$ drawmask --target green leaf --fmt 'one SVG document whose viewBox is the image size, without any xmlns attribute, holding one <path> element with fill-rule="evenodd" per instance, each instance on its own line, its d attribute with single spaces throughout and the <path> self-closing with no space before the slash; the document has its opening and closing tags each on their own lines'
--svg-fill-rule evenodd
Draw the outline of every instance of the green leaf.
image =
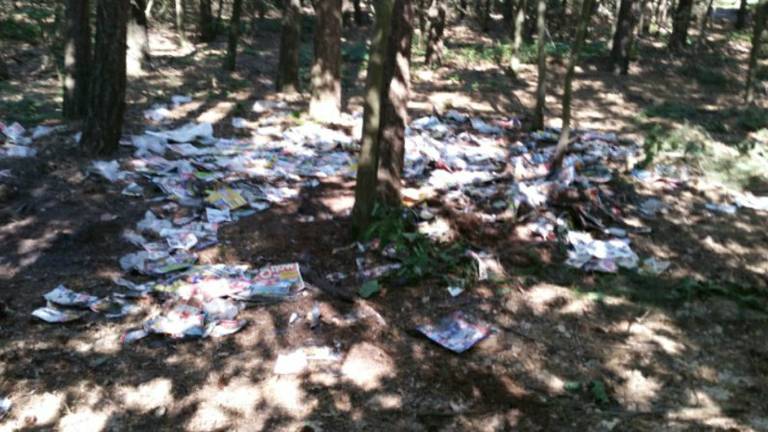
<svg viewBox="0 0 768 432">
<path fill-rule="evenodd" d="M 593 380 L 590 384 L 592 394 L 596 402 L 600 404 L 608 404 L 610 401 L 605 386 L 602 381 L 598 380 Z"/>
<path fill-rule="evenodd" d="M 379 284 L 378 280 L 374 279 L 366 282 L 362 285 L 358 291 L 359 295 L 364 298 L 368 298 L 379 292 L 381 288 Z"/>
<path fill-rule="evenodd" d="M 580 390 L 581 388 L 581 383 L 578 381 L 567 381 L 564 385 L 564 389 L 567 391 L 572 392 L 576 392 Z"/>
</svg>

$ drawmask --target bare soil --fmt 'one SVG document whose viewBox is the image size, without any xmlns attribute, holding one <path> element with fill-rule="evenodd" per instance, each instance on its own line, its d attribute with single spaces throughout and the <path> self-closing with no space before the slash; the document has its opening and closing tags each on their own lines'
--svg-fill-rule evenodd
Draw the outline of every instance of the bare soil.
<svg viewBox="0 0 768 432">
<path fill-rule="evenodd" d="M 765 213 L 742 210 L 733 216 L 711 215 L 702 205 L 719 197 L 703 183 L 673 190 L 645 188 L 630 182 L 612 185 L 628 214 L 641 197 L 658 197 L 670 206 L 668 213 L 646 223 L 652 234 L 632 236 L 638 252 L 674 261 L 670 272 L 659 277 L 588 274 L 565 269 L 558 244 L 525 240 L 509 225 L 486 226 L 470 217 L 451 221 L 474 245 L 497 253 L 511 278 L 500 283 L 481 283 L 453 299 L 437 282 L 427 280 L 414 286 L 388 286 L 370 301 L 356 297 L 357 286 L 329 285 L 324 275 L 355 270 L 353 250 L 331 251 L 350 245 L 347 215 L 352 203 L 353 183 L 333 178 L 302 192 L 300 199 L 228 225 L 219 235 L 220 243 L 203 252 L 202 262 L 262 264 L 298 261 L 309 286 L 304 295 L 291 302 L 251 307 L 240 314 L 251 322 L 243 331 L 223 339 L 176 342 L 158 336 L 124 347 L 119 335 L 142 322 L 142 315 L 112 322 L 95 316 L 66 325 L 48 325 L 29 316 L 43 302 L 42 295 L 60 283 L 102 297 L 115 289 L 110 277 L 120 274 L 118 258 L 134 248 L 119 238 L 124 228 L 133 226 L 150 204 L 120 195 L 120 188 L 85 173 L 90 161 L 80 155 L 71 136 L 78 129 L 75 125 L 38 143 L 39 157 L 20 160 L 0 159 L 0 169 L 11 169 L 12 177 L 0 179 L 0 391 L 14 401 L 12 412 L 0 422 L 0 430 L 250 430 L 325 431 L 360 430 L 444 431 L 559 430 L 618 431 L 701 430 L 768 431 L 768 335 Z M 142 109 L 173 94 L 191 94 L 203 103 L 177 120 L 213 120 L 217 136 L 233 136 L 229 116 L 248 116 L 251 101 L 270 96 L 278 33 L 262 30 L 249 37 L 233 77 L 219 73 L 223 42 L 197 48 L 197 52 L 181 56 L 166 36 L 153 39 L 154 66 L 143 79 L 131 81 L 126 132 L 143 130 Z M 576 119 L 580 126 L 631 134 L 631 114 L 652 101 L 673 97 L 695 98 L 694 91 L 681 91 L 667 59 L 650 57 L 627 78 L 616 78 L 589 64 L 577 87 Z M 535 82 L 529 67 L 515 80 L 497 67 L 487 74 L 450 65 L 434 71 L 417 69 L 413 113 L 444 109 L 438 98 L 482 115 L 524 116 Z M 494 334 L 466 353 L 454 355 L 414 332 L 415 325 L 438 319 L 458 309 L 494 326 Z M 275 357 L 303 346 L 332 346 L 344 354 L 339 362 L 313 365 L 300 376 L 273 375 Z M 510 93 L 489 89 L 472 93 L 446 79 L 452 68 L 474 80 L 507 80 Z M 17 74 L 16 89 L 53 87 L 49 76 Z M 707 95 L 706 102 L 728 104 L 733 94 L 728 88 Z M 321 309 L 321 324 L 311 329 L 305 317 L 316 303 Z M 470 29 L 458 27 L 451 32 L 453 41 L 479 37 Z M 360 104 L 351 90 L 347 104 L 352 111 Z M 557 87 L 552 93 L 553 115 L 557 110 Z M 303 318 L 288 324 L 293 312 Z"/>
</svg>

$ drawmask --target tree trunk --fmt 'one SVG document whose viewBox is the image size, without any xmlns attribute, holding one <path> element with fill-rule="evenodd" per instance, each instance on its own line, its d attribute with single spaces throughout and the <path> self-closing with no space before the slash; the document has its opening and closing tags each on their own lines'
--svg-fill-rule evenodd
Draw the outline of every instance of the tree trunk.
<svg viewBox="0 0 768 432">
<path fill-rule="evenodd" d="M 224 6 L 224 0 L 218 0 L 217 10 L 216 17 L 216 21 L 217 23 L 221 22 L 223 14 Z"/>
<path fill-rule="evenodd" d="M 679 0 L 673 19 L 673 30 L 669 40 L 669 48 L 673 51 L 680 51 L 686 48 L 688 32 L 692 15 L 693 4 L 694 0 Z"/>
<path fill-rule="evenodd" d="M 611 67 L 614 73 L 624 75 L 628 74 L 630 56 L 634 37 L 634 28 L 636 20 L 636 10 L 637 0 L 620 0 L 620 5 L 610 56 Z"/>
<path fill-rule="evenodd" d="M 148 21 L 152 19 L 152 11 L 154 4 L 154 0 L 149 0 L 146 5 L 144 12 L 145 17 Z"/>
<path fill-rule="evenodd" d="M 363 132 L 359 157 L 355 191 L 355 202 L 352 214 L 353 231 L 357 234 L 362 234 L 370 223 L 372 212 L 376 202 L 377 180 L 379 161 L 379 151 L 378 142 L 382 108 L 381 97 L 384 87 L 384 76 L 385 58 L 387 54 L 392 12 L 394 0 L 376 0 L 375 28 L 371 40 L 365 92 L 363 124 Z"/>
<path fill-rule="evenodd" d="M 341 42 L 342 20 L 342 0 L 322 0 L 315 3 L 316 17 L 316 24 L 314 42 L 314 58 L 311 73 L 311 97 L 309 107 L 309 113 L 312 118 L 322 122 L 333 122 L 338 120 L 341 107 Z"/>
<path fill-rule="evenodd" d="M 363 26 L 364 24 L 364 16 L 361 5 L 361 0 L 352 0 L 353 5 L 354 15 L 353 13 L 355 25 L 359 26 Z"/>
<path fill-rule="evenodd" d="M 419 25 L 420 42 L 423 44 L 425 43 L 425 37 L 427 30 L 427 18 L 429 7 L 432 0 L 417 0 L 417 14 Z"/>
<path fill-rule="evenodd" d="M 212 4 L 212 0 L 199 0 L 199 26 L 200 40 L 203 42 L 212 42 L 215 38 L 215 30 L 213 25 Z"/>
<path fill-rule="evenodd" d="M 287 93 L 294 93 L 298 92 L 300 88 L 299 77 L 299 55 L 301 24 L 301 6 L 299 0 L 284 0 L 285 4 L 283 12 L 281 38 L 278 71 L 276 82 L 277 91 Z"/>
<path fill-rule="evenodd" d="M 482 12 L 482 18 L 481 22 L 482 26 L 482 31 L 486 33 L 490 32 L 491 20 L 491 11 L 493 3 L 493 0 L 484 0 Z"/>
<path fill-rule="evenodd" d="M 700 50 L 706 40 L 706 36 L 710 19 L 713 12 L 713 0 L 709 0 L 704 16 L 702 20 L 697 39 L 695 47 L 696 51 Z"/>
<path fill-rule="evenodd" d="M 175 0 L 175 19 L 176 29 L 179 35 L 180 45 L 185 45 L 187 42 L 184 25 L 184 16 L 185 14 L 183 0 Z"/>
<path fill-rule="evenodd" d="M 641 0 L 640 15 L 638 19 L 638 35 L 646 35 L 650 33 L 650 25 L 651 19 L 650 15 L 649 0 Z"/>
<path fill-rule="evenodd" d="M 752 42 L 752 46 L 750 52 L 746 82 L 745 101 L 748 105 L 754 103 L 754 85 L 755 77 L 759 55 L 762 45 L 763 35 L 768 17 L 768 0 L 761 0 L 756 9 L 753 31 Z"/>
<path fill-rule="evenodd" d="M 562 127 L 555 153 L 551 167 L 551 173 L 555 175 L 560 169 L 569 144 L 570 134 L 572 90 L 572 85 L 575 73 L 575 68 L 579 61 L 580 54 L 585 41 L 590 19 L 592 15 L 591 10 L 593 0 L 584 0 L 582 4 L 582 10 L 580 16 L 574 43 L 573 48 L 569 57 L 568 65 L 564 83 L 564 88 L 562 104 Z"/>
<path fill-rule="evenodd" d="M 672 1 L 674 0 L 660 0 L 660 4 L 661 6 L 659 11 L 659 15 L 657 17 L 657 24 L 656 35 L 659 36 L 661 29 L 666 27 L 669 19 L 669 9 L 673 6 Z"/>
<path fill-rule="evenodd" d="M 62 112 L 65 119 L 79 119 L 84 117 L 87 113 L 89 82 L 91 66 L 91 44 L 90 9 L 88 0 L 68 0 L 66 12 L 66 30 L 65 37 L 63 107 Z"/>
<path fill-rule="evenodd" d="M 510 65 L 511 70 L 516 74 L 520 68 L 520 64 L 519 53 L 522 46 L 526 4 L 526 0 L 517 0 L 517 8 L 515 12 L 514 25 L 514 29 L 512 39 L 512 49 Z"/>
<path fill-rule="evenodd" d="M 748 10 L 748 4 L 747 0 L 740 0 L 739 8 L 737 14 L 737 19 L 734 27 L 738 30 L 743 30 L 746 26 Z"/>
<path fill-rule="evenodd" d="M 94 57 L 91 66 L 93 70 L 90 88 L 88 110 L 80 142 L 81 149 L 92 155 L 109 155 L 117 150 L 121 135 L 125 108 L 126 70 L 126 23 L 129 11 L 129 0 L 98 0 Z"/>
<path fill-rule="evenodd" d="M 10 73 L 4 60 L 0 56 L 0 81 L 4 81 L 10 79 Z"/>
<path fill-rule="evenodd" d="M 266 0 L 259 0 L 257 4 L 258 13 L 258 17 L 260 20 L 264 20 L 266 16 L 267 10 L 267 4 Z"/>
<path fill-rule="evenodd" d="M 145 14 L 145 7 L 144 0 L 131 0 L 129 20 L 127 26 L 127 62 L 126 67 L 128 76 L 142 76 L 144 68 L 150 57 L 149 44 L 148 23 Z"/>
<path fill-rule="evenodd" d="M 237 48 L 240 31 L 240 23 L 242 4 L 242 0 L 234 0 L 232 8 L 232 14 L 230 20 L 227 53 L 224 62 L 223 69 L 227 71 L 234 71 L 235 69 L 237 54 Z"/>
<path fill-rule="evenodd" d="M 444 48 L 443 41 L 443 36 L 445 27 L 446 15 L 446 9 L 445 0 L 433 0 L 427 14 L 429 22 L 429 26 L 427 38 L 427 45 L 425 55 L 425 65 L 429 66 L 442 64 L 443 52 Z"/>
<path fill-rule="evenodd" d="M 380 154 L 377 179 L 379 197 L 389 206 L 395 207 L 401 205 L 401 197 L 400 193 L 404 166 L 405 129 L 408 122 L 407 107 L 410 94 L 410 70 L 413 12 L 411 0 L 395 0 L 392 17 L 392 27 L 385 62 L 381 120 L 379 134 L 379 148 Z"/>
<path fill-rule="evenodd" d="M 460 0 L 458 6 L 459 20 L 463 20 L 466 16 L 468 6 L 466 0 Z"/>
<path fill-rule="evenodd" d="M 536 94 L 536 104 L 533 117 L 532 126 L 533 130 L 540 130 L 544 128 L 544 113 L 546 101 L 546 73 L 547 69 L 546 58 L 546 25 L 545 18 L 546 14 L 547 0 L 538 0 L 537 15 L 537 35 L 538 65 L 538 76 Z"/>
</svg>

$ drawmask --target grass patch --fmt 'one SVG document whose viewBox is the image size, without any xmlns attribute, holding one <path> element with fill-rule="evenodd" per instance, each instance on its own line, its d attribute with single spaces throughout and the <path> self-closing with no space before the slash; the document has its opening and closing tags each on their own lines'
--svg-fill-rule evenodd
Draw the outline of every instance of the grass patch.
<svg viewBox="0 0 768 432">
<path fill-rule="evenodd" d="M 31 44 L 37 44 L 39 41 L 39 37 L 41 30 L 37 24 L 26 20 L 18 20 L 10 18 L 0 20 L 0 39 L 30 43 Z"/>
<path fill-rule="evenodd" d="M 754 143 L 746 145 L 729 146 L 715 139 L 703 127 L 686 123 L 672 128 L 656 125 L 651 127 L 644 144 L 646 157 L 644 162 L 646 166 L 658 163 L 669 165 L 687 165 L 699 174 L 711 180 L 739 189 L 746 187 L 759 179 L 768 179 L 765 168 L 768 164 L 768 150 L 765 145 Z"/>
<path fill-rule="evenodd" d="M 747 29 L 733 31 L 727 34 L 727 40 L 736 42 L 751 43 L 752 35 L 752 30 L 749 28 L 745 28 Z"/>
<path fill-rule="evenodd" d="M 756 69 L 755 73 L 755 77 L 757 80 L 764 81 L 768 81 L 768 66 L 760 66 Z"/>
<path fill-rule="evenodd" d="M 670 101 L 664 101 L 664 102 L 650 106 L 643 111 L 644 115 L 649 118 L 662 118 L 679 121 L 690 120 L 696 117 L 699 111 L 694 107 L 690 105 L 678 102 Z"/>
<path fill-rule="evenodd" d="M 454 61 L 466 64 L 474 64 L 483 62 L 504 65 L 511 63 L 512 53 L 512 44 L 508 41 L 491 45 L 481 44 L 452 47 L 447 50 L 446 56 Z M 553 42 L 545 44 L 545 50 L 548 58 L 562 60 L 570 54 L 571 48 L 570 44 L 565 42 Z M 608 47 L 602 40 L 585 44 L 581 55 L 583 59 L 608 56 Z M 520 48 L 518 56 L 521 63 L 530 64 L 536 64 L 538 49 L 536 43 L 525 43 Z"/>
<path fill-rule="evenodd" d="M 736 126 L 745 131 L 754 132 L 768 127 L 768 110 L 754 106 L 749 106 L 745 108 L 737 109 L 735 114 L 736 122 Z"/>
<path fill-rule="evenodd" d="M 457 285 L 466 286 L 474 279 L 475 267 L 471 258 L 466 256 L 466 247 L 460 242 L 445 245 L 437 244 L 418 231 L 416 225 L 419 219 L 413 210 L 405 209 L 389 208 L 377 205 L 373 213 L 374 221 L 362 237 L 367 241 L 379 240 L 379 250 L 392 252 L 386 254 L 401 264 L 401 268 L 386 278 L 391 282 L 402 285 L 429 278 L 437 278 L 443 280 L 446 285 Z"/>
<path fill-rule="evenodd" d="M 8 113 L 4 116 L 4 120 L 9 123 L 16 121 L 26 127 L 33 126 L 40 123 L 45 120 L 59 117 L 58 107 L 55 100 L 35 98 L 36 97 L 25 97 L 18 100 L 11 100 L 7 98 L 0 97 L 0 112 Z"/>
<path fill-rule="evenodd" d="M 728 86 L 729 81 L 726 75 L 721 72 L 715 65 L 704 65 L 689 63 L 679 68 L 679 74 L 686 77 L 694 79 L 700 86 L 723 88 Z"/>
</svg>

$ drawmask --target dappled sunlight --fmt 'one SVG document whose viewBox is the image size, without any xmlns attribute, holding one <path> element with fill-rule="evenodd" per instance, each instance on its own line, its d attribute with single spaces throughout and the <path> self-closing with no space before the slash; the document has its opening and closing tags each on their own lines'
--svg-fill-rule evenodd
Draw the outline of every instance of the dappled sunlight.
<svg viewBox="0 0 768 432">
<path fill-rule="evenodd" d="M 166 378 L 157 378 L 148 382 L 140 384 L 139 386 L 119 386 L 115 390 L 117 396 L 128 409 L 137 411 L 141 413 L 146 413 L 156 408 L 169 405 L 173 400 L 172 392 L 173 388 L 172 382 Z"/>
<path fill-rule="evenodd" d="M 170 26 L 150 27 L 151 60 L 142 79 L 129 80 L 123 141 L 113 160 L 128 177 L 114 181 L 97 172 L 72 137 L 82 128 L 73 122 L 33 145 L 40 155 L 26 160 L 0 159 L 0 241 L 4 248 L 0 270 L 0 404 L 6 396 L 13 404 L 0 430 L 284 430 L 288 431 L 425 430 L 763 430 L 768 428 L 761 391 L 767 386 L 765 310 L 768 268 L 764 210 L 736 206 L 733 215 L 719 210 L 735 203 L 731 190 L 690 170 L 683 175 L 642 165 L 650 128 L 676 126 L 689 120 L 650 115 L 648 109 L 669 102 L 691 105 L 690 122 L 705 131 L 741 100 L 739 79 L 747 51 L 724 39 L 726 86 L 714 89 L 686 72 L 707 69 L 718 51 L 708 46 L 700 54 L 668 55 L 662 42 L 644 35 L 628 76 L 613 76 L 602 63 L 608 48 L 597 47 L 576 70 L 572 126 L 611 133 L 585 138 L 578 130 L 560 178 L 546 178 L 557 131 L 533 135 L 529 129 L 538 69 L 529 58 L 515 74 L 508 65 L 509 32 L 500 13 L 492 13 L 492 31 L 482 32 L 476 15 L 449 25 L 443 65 L 423 67 L 423 47 L 415 42 L 402 200 L 407 211 L 375 219 L 379 225 L 358 242 L 351 232 L 363 97 L 377 96 L 364 88 L 370 25 L 346 24 L 342 52 L 345 74 L 339 85 L 326 69 L 309 75 L 315 16 L 304 7 L 299 71 L 304 93 L 274 94 L 280 32 L 279 10 L 270 8 L 260 19 L 254 2 L 245 12 L 236 72 L 221 71 L 226 37 L 201 44 L 187 21 L 191 41 L 181 46 Z M 203 290 L 253 284 L 252 274 L 238 273 L 222 277 L 121 265 L 128 253 L 180 255 L 189 251 L 197 265 L 246 265 L 255 270 L 275 264 L 296 263 L 302 279 L 283 296 L 219 296 Z M 235 310 L 237 329 L 217 335 L 209 319 L 186 335 L 155 332 L 150 323 L 195 285 L 188 309 L 218 299 Z M 31 107 L 25 117 L 47 119 L 60 101 L 59 82 L 48 73 L 0 84 L 0 108 Z M 136 308 L 110 318 L 91 302 L 67 309 L 82 314 L 69 323 L 46 323 L 29 315 L 49 301 L 42 296 L 60 284 L 99 299 L 115 294 Z M 596 267 L 565 264 L 574 248 L 567 235 L 577 231 L 594 240 L 630 247 L 636 261 L 619 269 L 612 258 L 588 257 Z M 424 336 L 424 326 L 460 317 L 481 336 L 464 352 Z M 323 127 L 306 114 L 313 78 L 330 94 L 343 90 L 343 118 Z M 560 127 L 565 53 L 551 54 L 545 124 Z M 131 140 L 150 131 L 161 134 L 192 122 L 204 122 L 207 133 L 152 149 Z M 720 145 L 745 138 L 730 118 L 714 138 Z M 174 236 L 191 227 L 214 235 L 185 245 Z M 228 187 L 246 203 L 205 199 Z M 155 229 L 136 226 L 149 209 L 158 221 Z M 334 101 L 319 106 L 319 117 L 335 115 Z M 164 190 L 165 179 L 179 182 L 178 197 Z M 552 50 L 563 50 L 561 35 L 553 32 Z M 658 211 L 642 212 L 649 200 L 660 202 Z M 219 27 L 228 26 L 228 0 Z M 625 158 L 615 153 L 637 148 Z"/>
<path fill-rule="evenodd" d="M 17 430 L 27 426 L 37 425 L 40 426 L 53 426 L 60 417 L 65 403 L 65 395 L 61 392 L 43 392 L 45 393 L 31 395 L 20 400 L 15 400 L 19 414 L 16 422 L 7 422 L 4 424 L 0 424 L 0 430 L 5 431 Z"/>
<path fill-rule="evenodd" d="M 293 376 L 273 376 L 266 379 L 265 386 L 265 391 L 268 396 L 267 401 L 270 406 L 274 406 L 286 411 L 294 418 L 300 418 L 310 413 L 316 406 L 316 402 L 309 398 L 304 389 L 303 381 L 301 377 Z"/>
<path fill-rule="evenodd" d="M 651 410 L 658 393 L 662 389 L 662 384 L 656 378 L 644 376 L 643 372 L 637 369 L 627 370 L 622 369 L 618 374 L 624 381 L 623 385 L 617 388 L 617 398 L 624 408 L 631 411 L 647 411 Z"/>
<path fill-rule="evenodd" d="M 235 103 L 226 101 L 227 102 L 219 102 L 213 107 L 205 111 L 201 114 L 197 116 L 196 121 L 201 122 L 207 123 L 216 124 L 225 118 L 231 113 L 235 106 Z"/>
<path fill-rule="evenodd" d="M 374 389 L 380 386 L 383 379 L 395 376 L 395 366 L 391 357 L 375 345 L 368 343 L 361 343 L 353 345 L 347 354 L 344 362 L 341 367 L 341 373 L 344 378 L 364 390 L 369 391 Z"/>
</svg>

